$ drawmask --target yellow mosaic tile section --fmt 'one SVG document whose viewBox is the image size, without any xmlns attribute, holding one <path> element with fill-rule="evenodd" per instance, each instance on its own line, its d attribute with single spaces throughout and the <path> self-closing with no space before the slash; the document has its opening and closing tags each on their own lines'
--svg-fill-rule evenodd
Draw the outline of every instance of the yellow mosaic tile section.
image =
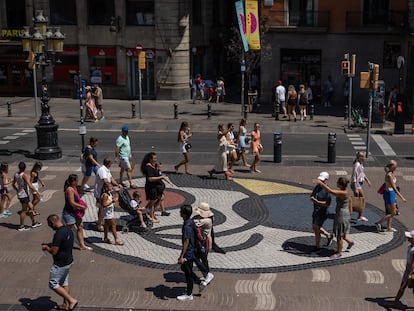
<svg viewBox="0 0 414 311">
<path fill-rule="evenodd" d="M 248 179 L 243 179 L 235 178 L 232 180 L 242 186 L 248 190 L 259 195 L 283 194 L 292 193 L 310 193 L 311 191 L 307 189 L 286 184 L 279 183 L 260 180 Z"/>
</svg>

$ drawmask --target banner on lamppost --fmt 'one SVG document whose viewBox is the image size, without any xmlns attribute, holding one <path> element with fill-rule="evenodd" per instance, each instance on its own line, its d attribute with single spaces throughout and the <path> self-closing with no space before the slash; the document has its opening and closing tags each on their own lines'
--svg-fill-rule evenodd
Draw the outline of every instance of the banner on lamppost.
<svg viewBox="0 0 414 311">
<path fill-rule="evenodd" d="M 245 14 L 246 18 L 246 35 L 249 49 L 254 50 L 260 50 L 260 33 L 259 28 L 258 5 L 258 0 L 246 0 L 246 10 Z"/>
<path fill-rule="evenodd" d="M 240 34 L 244 49 L 245 52 L 249 52 L 247 51 L 249 50 L 246 36 L 246 29 L 245 16 L 244 12 L 243 1 L 241 0 L 235 2 L 235 5 L 237 17 L 239 28 Z"/>
</svg>

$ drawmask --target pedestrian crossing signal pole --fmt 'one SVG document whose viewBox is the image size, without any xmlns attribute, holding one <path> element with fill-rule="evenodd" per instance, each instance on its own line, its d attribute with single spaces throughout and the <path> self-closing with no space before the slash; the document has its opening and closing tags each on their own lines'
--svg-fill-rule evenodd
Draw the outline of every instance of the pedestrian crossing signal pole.
<svg viewBox="0 0 414 311">
<path fill-rule="evenodd" d="M 370 150 L 370 132 L 371 128 L 372 112 L 373 97 L 374 97 L 376 92 L 378 88 L 379 72 L 379 66 L 380 65 L 369 62 L 368 64 L 369 68 L 369 80 L 370 84 L 369 93 L 368 117 L 367 135 L 366 144 L 366 157 L 368 158 Z"/>
<path fill-rule="evenodd" d="M 356 54 L 352 54 L 351 59 L 350 58 L 349 53 L 345 53 L 347 54 L 344 54 L 344 59 L 341 64 L 342 75 L 346 76 L 348 79 L 349 90 L 348 99 L 348 108 L 346 112 L 347 118 L 348 119 L 347 126 L 349 130 L 351 127 L 351 121 L 352 117 L 351 113 L 352 109 L 352 102 L 353 80 L 354 75 L 355 77 L 356 59 Z"/>
<path fill-rule="evenodd" d="M 142 76 L 141 69 L 146 69 L 146 62 L 145 55 L 145 51 L 143 51 L 143 47 L 141 45 L 137 45 L 136 48 L 136 49 L 138 53 L 138 74 L 139 94 L 139 118 L 142 119 Z"/>
</svg>

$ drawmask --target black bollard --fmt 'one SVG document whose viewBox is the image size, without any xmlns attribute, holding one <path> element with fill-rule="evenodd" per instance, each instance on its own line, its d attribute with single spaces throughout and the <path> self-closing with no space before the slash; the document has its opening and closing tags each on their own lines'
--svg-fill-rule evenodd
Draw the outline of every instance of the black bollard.
<svg viewBox="0 0 414 311">
<path fill-rule="evenodd" d="M 328 163 L 335 163 L 336 161 L 336 133 L 329 133 L 328 136 Z"/>
<path fill-rule="evenodd" d="M 247 120 L 248 105 L 245 103 L 244 104 L 243 118 Z"/>
<path fill-rule="evenodd" d="M 344 107 L 344 120 L 347 120 L 348 116 L 348 105 L 347 103 Z"/>
<path fill-rule="evenodd" d="M 131 106 L 132 114 L 132 118 L 136 118 L 136 106 L 135 102 L 132 102 Z"/>
<path fill-rule="evenodd" d="M 273 132 L 274 144 L 274 157 L 273 162 L 276 163 L 281 163 L 282 159 L 282 134 L 279 132 Z"/>
<path fill-rule="evenodd" d="M 314 115 L 315 111 L 314 110 L 314 105 L 312 101 L 309 105 L 309 110 L 310 120 L 313 120 L 314 119 Z"/>
<path fill-rule="evenodd" d="M 211 103 L 208 103 L 207 108 L 207 119 L 210 120 L 211 118 L 211 113 L 212 115 L 211 108 Z"/>
<path fill-rule="evenodd" d="M 275 120 L 279 120 L 279 117 L 280 105 L 279 101 L 276 101 L 274 114 Z"/>
<path fill-rule="evenodd" d="M 174 119 L 178 119 L 178 104 L 176 103 L 175 102 L 173 106 L 174 108 Z"/>
<path fill-rule="evenodd" d="M 7 102 L 7 107 L 8 117 L 11 117 L 12 115 L 11 107 L 11 103 L 9 102 Z"/>
</svg>

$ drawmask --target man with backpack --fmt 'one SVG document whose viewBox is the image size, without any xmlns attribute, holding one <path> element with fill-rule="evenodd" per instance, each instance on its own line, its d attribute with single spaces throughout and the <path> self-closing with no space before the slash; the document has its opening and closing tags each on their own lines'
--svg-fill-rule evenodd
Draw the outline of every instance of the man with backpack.
<svg viewBox="0 0 414 311">
<path fill-rule="evenodd" d="M 200 286 L 200 291 L 202 290 L 213 280 L 214 276 L 213 274 L 209 272 L 208 254 L 212 244 L 211 237 L 212 223 L 212 219 L 211 217 L 215 214 L 210 210 L 209 203 L 201 202 L 198 207 L 193 209 L 193 219 L 195 226 L 195 262 L 200 271 L 203 273 L 204 278 L 201 279 Z"/>
</svg>

